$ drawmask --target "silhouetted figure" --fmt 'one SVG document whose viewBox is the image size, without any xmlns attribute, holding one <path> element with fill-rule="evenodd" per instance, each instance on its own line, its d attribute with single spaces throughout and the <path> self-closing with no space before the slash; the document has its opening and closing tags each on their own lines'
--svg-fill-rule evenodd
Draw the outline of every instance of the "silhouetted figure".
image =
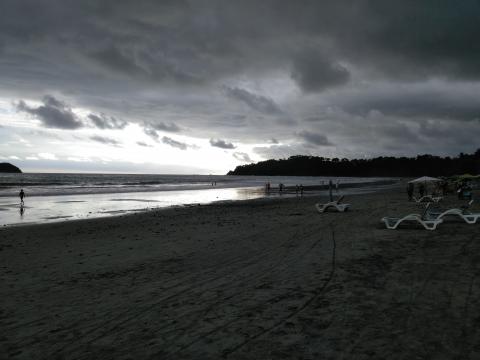
<svg viewBox="0 0 480 360">
<path fill-rule="evenodd" d="M 303 184 L 300 184 L 300 194 L 303 198 L 303 194 L 304 190 Z"/>
<path fill-rule="evenodd" d="M 458 198 L 460 199 L 464 199 L 471 200 L 472 198 L 472 196 L 471 187 L 465 183 L 462 183 L 459 188 L 457 192 L 458 194 Z"/>
<path fill-rule="evenodd" d="M 448 185 L 446 181 L 442 181 L 441 185 L 442 195 L 447 195 L 448 187 Z"/>
<path fill-rule="evenodd" d="M 419 184 L 419 188 L 418 189 L 420 197 L 420 198 L 424 196 L 425 192 L 425 188 L 424 184 L 420 183 L 422 184 Z"/>
<path fill-rule="evenodd" d="M 414 187 L 413 183 L 408 183 L 407 186 L 407 192 L 409 201 L 412 201 L 414 191 Z"/>
<path fill-rule="evenodd" d="M 330 202 L 334 201 L 333 200 L 332 189 L 333 185 L 332 180 L 329 180 L 329 194 Z"/>
<path fill-rule="evenodd" d="M 267 182 L 265 185 L 265 190 L 268 194 L 270 192 L 270 188 L 271 188 L 270 182 Z"/>
<path fill-rule="evenodd" d="M 299 194 L 300 188 L 298 184 L 295 186 L 296 196 L 300 195 Z"/>
<path fill-rule="evenodd" d="M 23 189 L 22 188 L 19 194 L 21 206 L 22 205 L 24 204 L 24 200 L 25 194 Z"/>
<path fill-rule="evenodd" d="M 279 192 L 282 193 L 283 192 L 283 188 L 284 186 L 281 182 L 279 185 Z"/>
</svg>

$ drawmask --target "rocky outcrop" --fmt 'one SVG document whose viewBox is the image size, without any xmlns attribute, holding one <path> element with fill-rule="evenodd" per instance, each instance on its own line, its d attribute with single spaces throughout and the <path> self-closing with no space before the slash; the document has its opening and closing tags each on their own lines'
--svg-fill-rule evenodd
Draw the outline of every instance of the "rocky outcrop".
<svg viewBox="0 0 480 360">
<path fill-rule="evenodd" d="M 9 163 L 0 163 L 0 173 L 22 173 L 22 171 L 17 167 Z"/>
</svg>

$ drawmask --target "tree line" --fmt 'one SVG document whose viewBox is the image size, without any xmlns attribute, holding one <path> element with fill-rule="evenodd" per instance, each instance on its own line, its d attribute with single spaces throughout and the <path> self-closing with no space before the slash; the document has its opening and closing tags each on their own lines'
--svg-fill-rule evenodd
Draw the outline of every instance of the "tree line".
<svg viewBox="0 0 480 360">
<path fill-rule="evenodd" d="M 419 155 L 415 157 L 377 157 L 369 159 L 326 158 L 324 157 L 297 155 L 284 159 L 274 159 L 238 166 L 233 171 L 229 171 L 227 175 L 266 175 L 273 176 L 277 175 L 290 176 L 344 176 L 367 177 L 373 176 L 378 177 L 410 177 L 427 175 L 432 176 L 447 176 L 463 174 L 480 174 L 480 148 L 472 154 L 461 153 L 455 157 L 443 157 L 431 155 Z"/>
</svg>

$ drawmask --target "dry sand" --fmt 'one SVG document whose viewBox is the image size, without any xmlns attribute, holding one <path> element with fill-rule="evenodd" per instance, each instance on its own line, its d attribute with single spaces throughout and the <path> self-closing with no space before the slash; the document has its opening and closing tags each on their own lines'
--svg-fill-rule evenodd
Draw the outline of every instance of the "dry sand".
<svg viewBox="0 0 480 360">
<path fill-rule="evenodd" d="M 442 224 L 433 232 L 417 228 L 386 230 L 380 223 L 381 216 L 419 212 L 419 205 L 408 203 L 402 187 L 395 191 L 353 196 L 346 199 L 354 206 L 349 213 L 318 214 L 313 205 L 319 198 L 260 200 L 169 209 L 110 218 L 0 229 L 1 310 L 0 315 L 0 358 L 17 359 L 402 359 L 480 359 L 480 224 L 470 225 L 453 221 Z M 451 197 L 444 205 L 460 203 Z"/>
</svg>

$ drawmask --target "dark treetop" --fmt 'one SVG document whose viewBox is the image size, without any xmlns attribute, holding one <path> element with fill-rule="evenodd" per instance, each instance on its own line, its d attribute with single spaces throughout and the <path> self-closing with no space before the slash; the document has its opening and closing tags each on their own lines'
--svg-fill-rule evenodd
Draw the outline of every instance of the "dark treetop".
<svg viewBox="0 0 480 360">
<path fill-rule="evenodd" d="M 9 163 L 0 163 L 0 173 L 22 173 L 22 171 L 17 167 Z"/>
<path fill-rule="evenodd" d="M 341 159 L 299 155 L 290 157 L 288 159 L 270 160 L 239 166 L 233 171 L 228 172 L 228 175 L 272 175 L 295 176 L 367 176 L 393 176 L 406 177 L 427 175 L 432 176 L 448 176 L 458 174 L 480 174 L 480 148 L 473 154 L 465 154 L 461 153 L 456 157 L 443 157 L 428 155 L 420 155 L 414 158 L 400 157 L 380 157 L 369 159 L 356 159 L 350 160 L 345 158 Z"/>
</svg>

